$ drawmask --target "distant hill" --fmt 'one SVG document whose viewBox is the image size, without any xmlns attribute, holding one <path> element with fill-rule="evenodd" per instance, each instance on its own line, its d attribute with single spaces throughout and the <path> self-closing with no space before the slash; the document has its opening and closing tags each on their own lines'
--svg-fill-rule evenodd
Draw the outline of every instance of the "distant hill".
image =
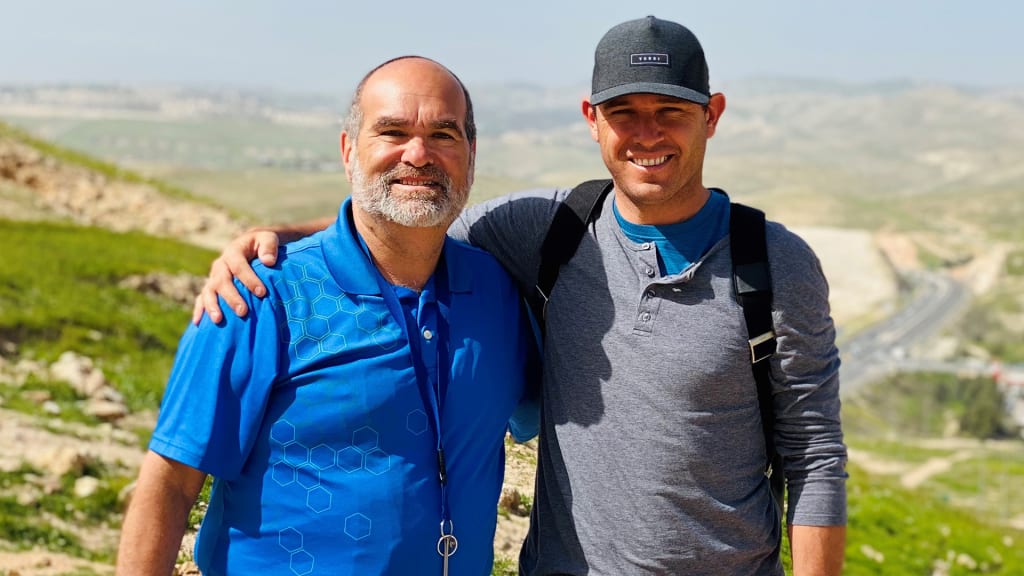
<svg viewBox="0 0 1024 576">
<path fill-rule="evenodd" d="M 1002 260 L 1024 242 L 1024 89 L 983 89 L 919 82 L 852 84 L 801 78 L 761 78 L 721 85 L 729 104 L 709 148 L 704 183 L 725 188 L 735 198 L 755 205 L 790 227 L 836 227 L 904 235 L 912 257 L 939 265 L 980 261 L 1000 242 L 985 275 L 964 269 L 963 277 L 985 287 Z M 64 146 L 90 153 L 169 183 L 261 222 L 295 220 L 333 213 L 349 191 L 338 158 L 338 133 L 350 94 L 310 94 L 218 88 L 98 86 L 0 86 L 0 118 Z M 588 86 L 547 87 L 521 84 L 471 86 L 479 131 L 476 182 L 471 202 L 530 187 L 567 186 L 605 173 L 597 150 L 578 106 Z M 838 269 L 843 272 L 843 246 L 836 246 Z"/>
<path fill-rule="evenodd" d="M 803 79 L 770 78 L 736 82 L 722 87 L 729 104 L 717 135 L 710 143 L 706 183 L 729 189 L 736 197 L 763 197 L 769 209 L 807 224 L 850 224 L 820 207 L 866 199 L 900 200 L 925 195 L 1006 191 L 1024 187 L 1024 90 L 981 89 L 919 83 L 851 84 Z M 156 175 L 232 204 L 232 195 L 241 191 L 216 188 L 216 174 L 248 175 L 246 191 L 262 198 L 286 186 L 289 193 L 310 190 L 308 200 L 326 210 L 348 191 L 339 173 L 336 135 L 350 95 L 317 95 L 176 87 L 146 88 L 90 86 L 0 87 L 0 118 L 54 141 Z M 474 199 L 532 186 L 567 185 L 604 173 L 598 153 L 580 114 L 579 101 L 587 92 L 586 86 L 548 87 L 519 84 L 472 87 L 480 135 L 477 164 L 479 180 Z M 800 208 L 773 203 L 777 197 L 807 204 L 814 220 L 805 223 Z M 253 205 L 247 199 L 233 202 L 238 206 Z"/>
</svg>

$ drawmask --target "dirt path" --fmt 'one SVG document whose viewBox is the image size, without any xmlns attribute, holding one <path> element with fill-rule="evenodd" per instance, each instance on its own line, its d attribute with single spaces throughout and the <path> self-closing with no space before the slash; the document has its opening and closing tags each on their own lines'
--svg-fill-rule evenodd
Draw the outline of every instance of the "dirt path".
<svg viewBox="0 0 1024 576">
<path fill-rule="evenodd" d="M 935 438 L 905 442 L 916 447 L 937 450 L 949 450 L 954 452 L 948 455 L 930 458 L 922 463 L 916 464 L 880 457 L 866 450 L 848 449 L 850 461 L 860 466 L 870 473 L 879 475 L 898 476 L 902 486 L 911 489 L 919 487 L 930 479 L 953 469 L 957 464 L 978 456 L 987 451 L 1011 450 L 1012 446 L 994 442 L 987 442 L 966 438 Z"/>
<path fill-rule="evenodd" d="M 955 464 L 967 460 L 973 456 L 975 452 L 967 451 L 961 451 L 947 457 L 931 458 L 924 463 L 903 474 L 900 478 L 901 485 L 910 489 L 917 488 L 932 477 L 946 472 L 952 469 Z"/>
</svg>

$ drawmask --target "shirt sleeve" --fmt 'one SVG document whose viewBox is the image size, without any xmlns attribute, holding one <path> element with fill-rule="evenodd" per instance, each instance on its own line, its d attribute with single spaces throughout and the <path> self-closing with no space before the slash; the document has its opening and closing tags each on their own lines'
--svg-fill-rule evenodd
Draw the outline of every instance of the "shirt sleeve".
<svg viewBox="0 0 1024 576">
<path fill-rule="evenodd" d="M 269 298 L 256 299 L 236 281 L 251 311 L 244 319 L 228 313 L 221 325 L 213 324 L 205 314 L 198 327 L 190 324 L 181 339 L 161 405 L 158 421 L 149 446 L 155 452 L 219 478 L 231 480 L 240 473 L 260 426 L 269 392 L 279 372 L 280 354 L 278 321 Z"/>
<path fill-rule="evenodd" d="M 772 378 L 775 391 L 774 404 L 776 414 L 775 431 L 776 448 L 783 458 L 789 498 L 787 521 L 790 525 L 832 526 L 846 524 L 846 470 L 847 452 L 843 440 L 840 417 L 839 376 L 840 359 L 835 343 L 835 328 L 830 314 L 827 283 L 817 258 L 809 246 L 790 232 L 777 233 L 768 237 L 774 287 L 774 320 L 779 349 L 772 360 Z"/>
<path fill-rule="evenodd" d="M 468 208 L 451 226 L 448 233 L 456 238 L 467 242 L 492 254 L 512 277 L 521 290 L 532 289 L 536 282 L 536 275 L 540 260 L 540 249 L 549 226 L 558 207 L 568 194 L 568 190 L 538 189 L 507 195 Z"/>
</svg>

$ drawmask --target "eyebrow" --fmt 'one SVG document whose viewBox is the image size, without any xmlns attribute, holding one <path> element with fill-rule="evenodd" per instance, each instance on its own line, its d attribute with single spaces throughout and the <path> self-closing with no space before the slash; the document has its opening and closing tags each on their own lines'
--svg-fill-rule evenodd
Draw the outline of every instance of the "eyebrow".
<svg viewBox="0 0 1024 576">
<path fill-rule="evenodd" d="M 384 116 L 379 118 L 373 123 L 372 128 L 379 131 L 383 129 L 408 126 L 410 123 L 406 120 L 398 117 Z M 462 128 L 456 120 L 439 120 L 430 124 L 431 128 L 438 130 L 453 130 L 464 135 Z"/>
<path fill-rule="evenodd" d="M 447 129 L 456 131 L 463 135 L 463 130 L 457 121 L 453 120 L 443 120 L 432 123 L 432 128 L 445 130 Z"/>
</svg>

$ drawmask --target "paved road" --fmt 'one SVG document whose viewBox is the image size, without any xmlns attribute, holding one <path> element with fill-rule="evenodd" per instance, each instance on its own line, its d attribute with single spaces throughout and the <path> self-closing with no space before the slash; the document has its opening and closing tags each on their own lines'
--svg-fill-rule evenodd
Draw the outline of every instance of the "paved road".
<svg viewBox="0 0 1024 576">
<path fill-rule="evenodd" d="M 916 367 L 925 368 L 932 365 L 909 357 L 913 350 L 938 334 L 942 328 L 955 319 L 966 307 L 970 299 L 969 291 L 958 282 L 945 275 L 932 272 L 919 271 L 907 274 L 904 278 L 911 288 L 905 305 L 898 312 L 840 344 L 842 363 L 840 377 L 843 394 L 848 395 L 864 384 L 889 372 Z M 942 369 L 952 368 L 943 364 Z M 963 368 L 971 368 L 965 363 Z"/>
</svg>

